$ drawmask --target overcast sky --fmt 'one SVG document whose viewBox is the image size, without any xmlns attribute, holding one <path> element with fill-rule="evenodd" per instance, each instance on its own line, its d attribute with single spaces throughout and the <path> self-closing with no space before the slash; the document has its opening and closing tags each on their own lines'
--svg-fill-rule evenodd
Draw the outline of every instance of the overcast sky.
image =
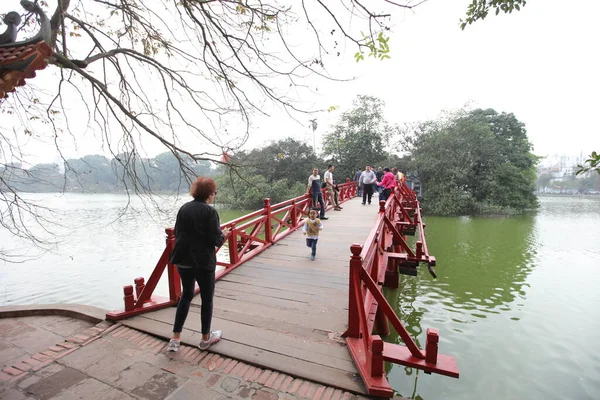
<svg viewBox="0 0 600 400">
<path fill-rule="evenodd" d="M 387 103 L 386 115 L 389 122 L 398 123 L 437 118 L 443 110 L 452 110 L 468 104 L 472 107 L 492 108 L 500 112 L 511 112 L 525 124 L 536 154 L 544 156 L 552 154 L 587 155 L 593 150 L 600 150 L 597 116 L 600 103 L 600 65 L 598 51 L 600 0 L 531 0 L 522 10 L 511 15 L 491 16 L 460 31 L 459 20 L 464 16 L 470 0 L 429 0 L 412 12 L 398 13 L 392 18 L 393 28 L 390 42 L 392 58 L 383 62 L 370 59 L 357 64 L 351 59 L 355 49 L 348 47 L 339 65 L 325 65 L 331 73 L 358 77 L 351 83 L 314 82 L 314 88 L 319 95 L 305 101 L 310 104 L 340 106 L 338 111 L 299 118 L 300 124 L 292 121 L 284 114 L 254 120 L 252 133 L 246 148 L 263 145 L 266 141 L 288 137 L 305 140 L 312 144 L 312 132 L 308 127 L 308 119 L 318 117 L 317 141 L 351 104 L 353 98 L 360 93 L 379 97 Z M 78 141 L 77 150 L 70 148 L 64 154 L 69 157 L 100 153 L 97 143 L 91 141 Z M 47 147 L 36 145 L 28 151 L 40 161 L 52 161 L 58 158 L 50 143 Z M 150 157 L 165 150 L 159 146 L 150 144 L 144 147 Z M 18 2 L 1 1 L 0 12 L 7 12 L 9 3 L 18 10 Z"/>
</svg>

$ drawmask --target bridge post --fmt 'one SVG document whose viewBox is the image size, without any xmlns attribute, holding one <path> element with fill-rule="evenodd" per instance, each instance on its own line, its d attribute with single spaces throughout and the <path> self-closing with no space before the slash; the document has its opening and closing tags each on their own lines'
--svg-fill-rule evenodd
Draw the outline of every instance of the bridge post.
<svg viewBox="0 0 600 400">
<path fill-rule="evenodd" d="M 145 286 L 145 280 L 143 277 L 139 277 L 135 279 L 134 278 L 136 297 L 138 297 L 139 298 Z"/>
<path fill-rule="evenodd" d="M 266 220 L 265 221 L 265 240 L 268 244 L 272 242 L 272 231 L 271 210 L 271 203 L 270 198 L 265 198 L 264 201 L 264 212 Z"/>
<path fill-rule="evenodd" d="M 297 209 L 295 200 L 293 201 L 292 202 L 292 206 L 290 214 L 292 221 L 292 227 L 296 227 L 298 225 L 297 216 Z"/>
<path fill-rule="evenodd" d="M 230 236 L 228 240 L 229 252 L 229 263 L 233 265 L 237 263 L 238 261 L 239 255 L 238 248 L 237 233 L 235 229 L 235 226 L 232 226 Z"/>
<path fill-rule="evenodd" d="M 426 331 L 426 337 L 425 360 L 426 362 L 432 364 L 437 364 L 438 349 L 439 335 L 436 329 L 428 328 Z"/>
<path fill-rule="evenodd" d="M 372 335 L 370 346 L 367 357 L 367 361 L 368 369 L 370 372 L 371 377 L 375 378 L 383 376 L 384 370 L 383 347 L 384 347 L 383 340 L 377 335 Z"/>
<path fill-rule="evenodd" d="M 169 297 L 171 301 L 178 301 L 181 296 L 181 287 L 179 274 L 175 265 L 170 263 L 168 259 L 174 247 L 175 239 L 175 232 L 173 228 L 166 228 L 165 231 L 167 235 L 166 242 L 167 254 L 168 254 L 166 262 L 167 262 L 168 283 L 169 287 Z"/>
<path fill-rule="evenodd" d="M 360 338 L 360 318 L 355 295 L 358 291 L 362 297 L 360 274 L 362 266 L 362 259 L 360 255 L 362 251 L 362 245 L 356 243 L 351 245 L 350 249 L 352 254 L 350 259 L 349 290 L 348 327 L 342 336 L 354 338 Z"/>
<path fill-rule="evenodd" d="M 133 293 L 133 287 L 132 285 L 128 285 L 123 287 L 124 297 L 124 305 L 125 311 L 129 311 L 134 309 L 135 301 L 135 299 Z"/>
</svg>

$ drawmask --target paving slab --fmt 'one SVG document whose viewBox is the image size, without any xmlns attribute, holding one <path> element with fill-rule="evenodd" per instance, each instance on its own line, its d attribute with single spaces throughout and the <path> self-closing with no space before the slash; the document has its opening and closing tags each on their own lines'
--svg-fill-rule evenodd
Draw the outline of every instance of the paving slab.
<svg viewBox="0 0 600 400">
<path fill-rule="evenodd" d="M 105 399 L 105 394 L 111 391 L 113 388 L 106 384 L 92 378 L 87 378 L 65 390 L 58 395 L 52 398 L 52 400 L 79 400 L 83 399 L 88 400 Z"/>
<path fill-rule="evenodd" d="M 53 399 L 62 392 L 79 383 L 87 378 L 85 374 L 77 370 L 70 368 L 63 368 L 63 369 L 54 374 L 42 379 L 38 382 L 27 387 L 26 392 L 41 400 L 46 400 Z"/>
</svg>

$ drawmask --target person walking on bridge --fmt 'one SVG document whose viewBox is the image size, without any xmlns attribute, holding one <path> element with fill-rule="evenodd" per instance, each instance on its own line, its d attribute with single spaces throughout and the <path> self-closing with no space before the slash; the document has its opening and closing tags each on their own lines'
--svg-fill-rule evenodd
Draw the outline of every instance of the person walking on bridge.
<svg viewBox="0 0 600 400">
<path fill-rule="evenodd" d="M 306 245 L 311 248 L 311 260 L 315 260 L 316 255 L 316 251 L 319 234 L 323 227 L 322 223 L 317 217 L 317 210 L 313 208 L 309 212 L 309 216 L 304 222 L 303 229 L 303 233 L 306 237 Z"/>
<path fill-rule="evenodd" d="M 326 207 L 323 198 L 320 177 L 318 168 L 314 168 L 313 173 L 309 176 L 308 181 L 307 194 L 311 195 L 312 203 L 312 207 L 316 209 L 318 203 L 320 207 L 320 220 L 326 220 L 329 218 L 325 217 L 325 209 Z"/>
<path fill-rule="evenodd" d="M 216 249 L 222 245 L 231 230 L 227 229 L 221 230 L 218 212 L 211 206 L 217 193 L 216 182 L 212 179 L 204 177 L 198 177 L 191 186 L 190 193 L 194 199 L 181 207 L 177 215 L 175 226 L 175 245 L 169 259 L 170 263 L 175 264 L 180 275 L 182 286 L 182 294 L 177 307 L 173 329 L 173 334 L 166 351 L 175 352 L 179 350 L 181 333 L 194 295 L 195 283 L 199 284 L 201 300 L 201 329 L 202 337 L 198 346 L 201 350 L 205 350 L 222 338 L 222 331 L 216 330 L 211 332 L 211 327 L 215 281 L 216 257 Z"/>
<path fill-rule="evenodd" d="M 339 204 L 335 195 L 335 189 L 334 182 L 333 173 L 335 166 L 331 164 L 328 165 L 328 170 L 325 172 L 324 177 L 326 184 L 326 188 L 329 200 L 333 205 L 335 211 L 342 211 L 342 207 Z"/>
<path fill-rule="evenodd" d="M 361 185 L 363 190 L 362 205 L 365 205 L 368 199 L 369 206 L 371 203 L 373 192 L 373 187 L 377 180 L 376 175 L 371 169 L 371 165 L 366 165 L 366 169 L 362 173 L 359 180 L 359 185 Z"/>
</svg>

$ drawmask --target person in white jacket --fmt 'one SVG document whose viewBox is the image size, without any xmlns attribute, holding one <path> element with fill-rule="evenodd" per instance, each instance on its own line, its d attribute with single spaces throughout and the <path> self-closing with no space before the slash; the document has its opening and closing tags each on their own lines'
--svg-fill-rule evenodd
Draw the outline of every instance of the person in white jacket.
<svg viewBox="0 0 600 400">
<path fill-rule="evenodd" d="M 370 165 L 366 165 L 365 171 L 363 171 L 360 177 L 359 181 L 359 185 L 361 185 L 363 194 L 362 205 L 365 205 L 367 201 L 370 206 L 373 192 L 373 184 L 377 182 L 376 174 L 372 170 Z"/>
</svg>

